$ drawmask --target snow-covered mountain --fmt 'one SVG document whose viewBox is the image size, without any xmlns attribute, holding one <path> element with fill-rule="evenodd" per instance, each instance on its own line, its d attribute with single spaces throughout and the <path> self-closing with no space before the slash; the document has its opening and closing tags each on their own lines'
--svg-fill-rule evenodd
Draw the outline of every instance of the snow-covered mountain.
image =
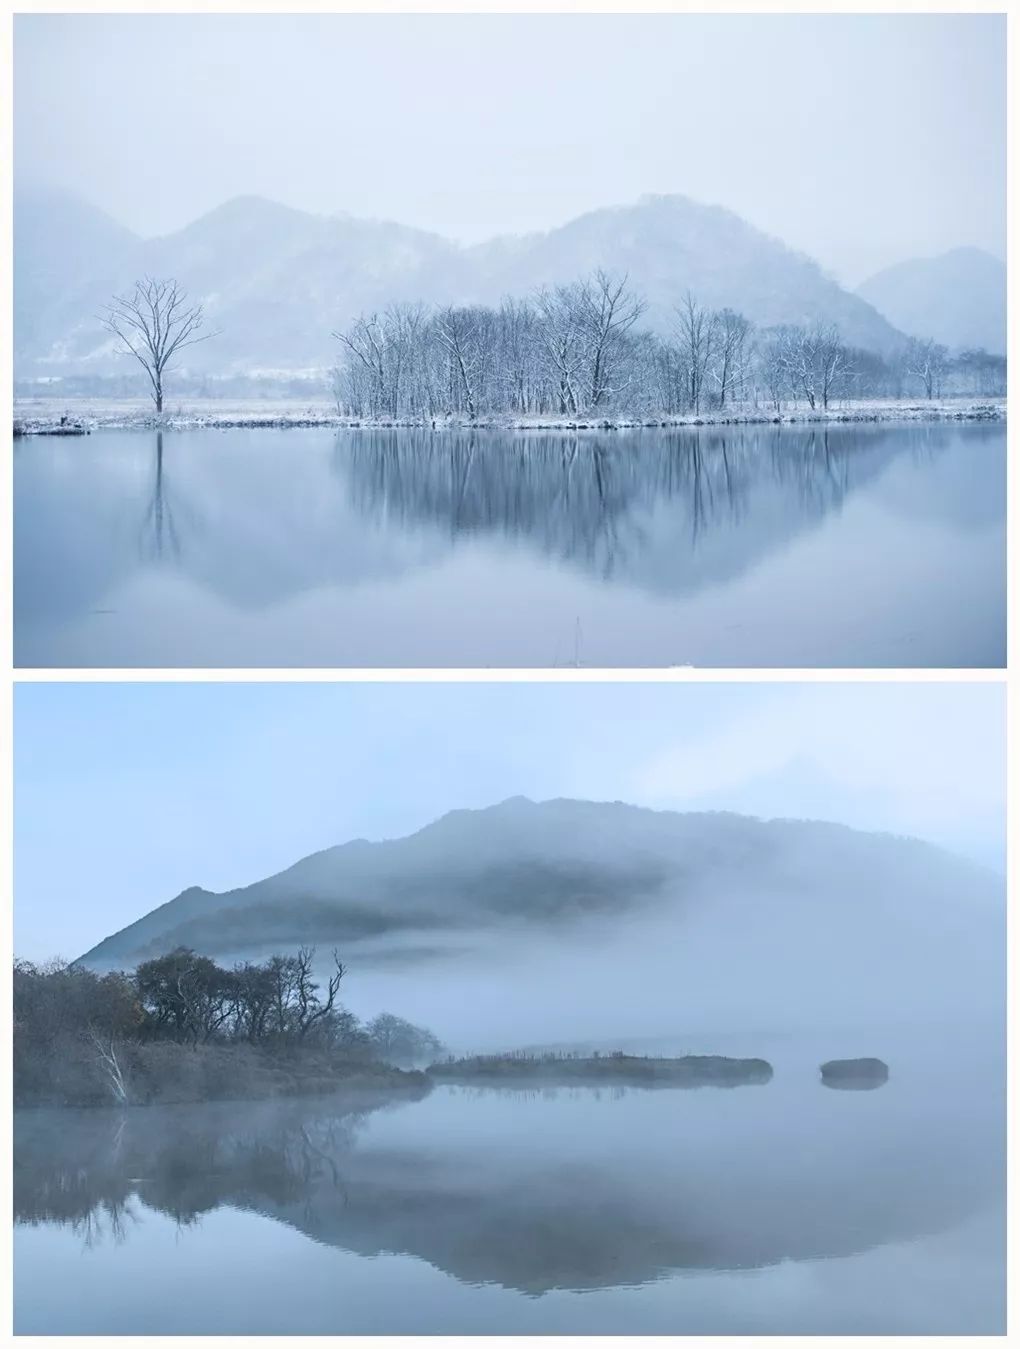
<svg viewBox="0 0 1020 1349">
<path fill-rule="evenodd" d="M 953 350 L 979 348 L 1001 356 L 1006 350 L 1006 267 L 1000 259 L 978 248 L 958 248 L 933 258 L 913 259 L 882 270 L 865 281 L 856 292 L 897 328 L 912 336 L 934 339 Z"/>
<path fill-rule="evenodd" d="M 674 307 L 689 289 L 710 308 L 733 307 L 761 326 L 836 322 L 849 343 L 882 352 L 897 344 L 899 336 L 884 319 L 825 274 L 814 260 L 754 228 L 736 214 L 719 206 L 701 204 L 682 196 L 646 196 L 634 204 L 592 211 L 550 231 L 517 239 L 499 239 L 472 250 L 472 258 L 487 287 L 486 299 L 523 291 L 539 284 L 551 284 L 601 266 L 627 273 L 634 286 L 650 303 L 645 322 L 659 331 L 669 326 Z"/>
<path fill-rule="evenodd" d="M 898 341 L 896 330 L 863 299 L 839 287 L 816 263 L 749 225 L 731 212 L 677 196 L 644 198 L 633 205 L 591 212 L 549 232 L 462 247 L 431 233 L 387 222 L 310 215 L 254 196 L 234 199 L 173 234 L 147 241 L 134 236 L 94 208 L 65 195 L 18 194 L 15 224 L 15 355 L 19 378 L 125 371 L 127 359 L 117 355 L 95 315 L 111 294 L 127 289 L 140 274 L 172 275 L 206 307 L 209 322 L 221 335 L 188 351 L 190 369 L 222 372 L 327 369 L 337 354 L 330 333 L 363 312 L 400 300 L 461 303 L 498 301 L 504 294 L 526 294 L 539 284 L 569 281 L 597 266 L 628 272 L 632 283 L 649 301 L 648 326 L 668 327 L 673 307 L 689 289 L 712 306 L 732 305 L 760 324 L 836 321 L 849 343 L 885 351 Z"/>
</svg>

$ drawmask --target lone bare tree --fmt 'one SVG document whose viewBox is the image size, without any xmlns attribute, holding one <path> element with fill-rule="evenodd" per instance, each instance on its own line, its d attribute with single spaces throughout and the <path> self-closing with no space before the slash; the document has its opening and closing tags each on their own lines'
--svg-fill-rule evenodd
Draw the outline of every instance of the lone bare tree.
<svg viewBox="0 0 1020 1349">
<path fill-rule="evenodd" d="M 89 1027 L 87 1035 L 95 1050 L 102 1075 L 116 1102 L 122 1106 L 129 1103 L 129 1093 L 113 1038 L 104 1038 L 95 1027 Z"/>
<path fill-rule="evenodd" d="M 125 353 L 130 354 L 141 364 L 148 378 L 157 414 L 163 411 L 164 377 L 174 356 L 183 349 L 217 335 L 213 332 L 200 332 L 204 319 L 202 304 L 189 304 L 187 296 L 175 280 L 146 277 L 136 282 L 133 294 L 113 297 L 100 317 L 105 328 L 119 339 Z"/>
</svg>

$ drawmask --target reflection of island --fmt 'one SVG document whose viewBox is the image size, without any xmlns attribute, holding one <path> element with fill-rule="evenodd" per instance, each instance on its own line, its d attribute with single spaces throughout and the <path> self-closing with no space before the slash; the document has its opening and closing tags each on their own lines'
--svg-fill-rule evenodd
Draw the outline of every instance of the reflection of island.
<svg viewBox="0 0 1020 1349">
<path fill-rule="evenodd" d="M 478 1056 L 433 1064 L 427 1071 L 434 1081 L 502 1087 L 539 1084 L 629 1086 L 675 1088 L 730 1087 L 767 1084 L 772 1079 L 773 1071 L 769 1062 L 758 1058 L 742 1059 L 713 1055 L 672 1058 L 629 1055 L 619 1051 L 604 1055 L 588 1056 L 552 1053 L 541 1055 L 517 1053 Z"/>
<path fill-rule="evenodd" d="M 768 1092 L 709 1097 L 734 1104 L 731 1111 L 707 1118 L 691 1106 L 702 1094 L 642 1092 L 622 1132 L 618 1092 L 568 1089 L 569 1116 L 553 1109 L 554 1128 L 542 1128 L 546 1098 L 516 1104 L 527 1115 L 506 1117 L 493 1137 L 492 1113 L 470 1089 L 446 1088 L 438 1118 L 429 1105 L 400 1107 L 379 1135 L 368 1113 L 328 1102 L 164 1108 L 127 1112 L 28 1112 L 15 1118 L 15 1216 L 19 1222 L 71 1224 L 87 1241 L 98 1226 L 131 1241 L 133 1221 L 150 1209 L 185 1224 L 222 1205 L 255 1212 L 300 1231 L 322 1244 L 366 1256 L 394 1253 L 416 1256 L 466 1283 L 494 1283 L 529 1293 L 641 1284 L 680 1269 L 735 1269 L 842 1255 L 947 1229 L 994 1198 L 1001 1180 L 994 1148 L 978 1146 L 962 1127 L 919 1128 L 924 1112 L 882 1113 L 882 1096 L 838 1100 L 819 1092 L 831 1109 L 807 1119 Z M 774 1113 L 751 1106 L 752 1101 L 779 1103 Z"/>
</svg>

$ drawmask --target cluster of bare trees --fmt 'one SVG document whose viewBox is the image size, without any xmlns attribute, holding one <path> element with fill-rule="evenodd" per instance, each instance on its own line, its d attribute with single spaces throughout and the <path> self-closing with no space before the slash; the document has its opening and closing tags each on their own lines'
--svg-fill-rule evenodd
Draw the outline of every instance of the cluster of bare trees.
<svg viewBox="0 0 1020 1349">
<path fill-rule="evenodd" d="M 396 304 L 333 333 L 343 349 L 333 385 L 340 412 L 364 418 L 550 414 L 562 416 L 595 415 L 613 409 L 656 406 L 667 412 L 725 405 L 739 396 L 748 383 L 752 325 L 731 310 L 710 313 L 689 296 L 677 312 L 674 340 L 664 341 L 635 328 L 647 305 L 622 278 L 600 270 L 574 283 L 541 290 L 528 299 L 505 299 L 497 309 L 479 305 L 430 309 L 422 305 Z"/>
<path fill-rule="evenodd" d="M 340 1039 L 345 1024 L 343 1011 L 335 1003 L 345 968 L 334 951 L 332 969 L 324 994 L 313 975 L 314 948 L 302 947 L 294 956 L 272 956 L 262 964 L 247 962 L 226 970 L 207 957 L 183 948 L 139 964 L 133 980 L 143 1015 L 139 1032 L 144 1036 L 172 1039 L 186 1044 L 207 1043 L 215 1037 L 256 1041 L 292 1037 L 302 1040 L 312 1033 Z"/>
<path fill-rule="evenodd" d="M 925 396 L 930 400 L 941 396 L 950 364 L 948 349 L 929 338 L 925 340 L 911 339 L 903 355 L 903 366 L 906 373 L 922 385 Z"/>
<path fill-rule="evenodd" d="M 847 345 L 835 324 L 820 322 L 760 329 L 733 308 L 710 309 L 688 293 L 659 333 L 637 327 L 648 306 L 623 277 L 600 270 L 570 284 L 546 287 L 526 299 L 505 298 L 497 308 L 480 305 L 430 307 L 420 303 L 393 304 L 333 333 L 342 353 L 334 372 L 332 390 L 339 414 L 368 419 L 549 415 L 680 414 L 764 406 L 779 410 L 789 402 L 827 409 L 835 399 L 918 395 L 933 399 L 954 391 L 996 395 L 1005 391 L 1005 360 L 970 351 L 955 357 L 933 340 L 912 339 L 889 359 Z M 163 410 L 165 377 L 177 353 L 216 334 L 204 331 L 203 305 L 190 303 L 175 280 L 143 278 L 129 295 L 113 298 L 101 318 L 107 329 L 145 371 L 157 413 Z"/>
<path fill-rule="evenodd" d="M 838 328 L 834 325 L 816 324 L 810 327 L 785 326 L 775 329 L 762 341 L 760 371 L 763 388 L 768 402 L 778 410 L 786 400 L 805 401 L 812 410 L 818 407 L 828 408 L 832 400 L 849 393 L 858 375 L 854 354 L 841 340 Z"/>
<path fill-rule="evenodd" d="M 315 948 L 303 947 L 293 955 L 275 955 L 262 962 L 244 962 L 225 969 L 211 959 L 182 948 L 140 964 L 134 972 L 99 975 L 87 969 L 58 962 L 43 966 L 17 961 L 14 974 L 15 1085 L 22 1098 L 33 1098 L 61 1079 L 71 1099 L 85 1099 L 98 1082 L 101 1095 L 122 1102 L 129 1100 L 132 1050 L 140 1046 L 179 1048 L 186 1053 L 210 1046 L 268 1050 L 287 1059 L 310 1049 L 363 1063 L 378 1062 L 405 1066 L 437 1057 L 443 1047 L 432 1033 L 385 1012 L 364 1024 L 337 1001 L 345 969 L 335 952 L 322 984 L 315 977 Z"/>
<path fill-rule="evenodd" d="M 939 344 L 914 340 L 892 359 L 849 346 L 831 322 L 760 329 L 734 309 L 711 310 L 690 293 L 674 309 L 666 336 L 636 327 L 647 306 L 622 279 L 600 270 L 582 281 L 541 291 L 527 300 L 505 299 L 498 308 L 471 306 L 430 309 L 423 305 L 395 304 L 334 333 L 342 348 L 332 387 L 339 414 L 368 419 L 549 415 L 684 414 L 782 407 L 793 403 L 826 410 L 839 399 L 918 395 L 932 399 L 950 391 L 997 393 L 1004 381 L 1004 361 L 969 352 L 970 388 L 960 388 L 963 357 L 954 363 Z"/>
<path fill-rule="evenodd" d="M 382 313 L 363 316 L 347 329 L 333 333 L 345 355 L 336 372 L 335 395 L 343 410 L 363 417 L 465 415 L 472 419 L 484 412 L 579 414 L 621 399 L 629 379 L 630 334 L 645 305 L 627 289 L 626 281 L 599 270 L 580 282 L 541 291 L 530 300 L 505 299 L 497 310 L 482 306 L 448 306 L 432 310 L 420 304 L 393 304 Z"/>
<path fill-rule="evenodd" d="M 744 316 L 730 309 L 713 311 L 701 306 L 689 292 L 680 306 L 676 306 L 672 338 L 649 343 L 656 378 L 652 388 L 652 401 L 669 414 L 692 412 L 696 415 L 711 406 L 721 409 L 746 399 L 755 389 L 754 375 L 755 341 L 753 325 Z"/>
<path fill-rule="evenodd" d="M 646 304 L 620 279 L 601 271 L 572 285 L 542 290 L 530 300 L 504 300 L 498 309 L 475 306 L 428 311 L 423 305 L 392 305 L 382 313 L 359 318 L 348 330 L 334 333 L 345 354 L 336 371 L 334 390 L 340 412 L 365 418 L 548 414 L 596 416 L 611 409 L 626 412 L 699 413 L 741 405 L 806 400 L 813 409 L 855 389 L 856 361 L 834 325 L 783 328 L 760 333 L 745 316 L 731 309 L 710 310 L 689 293 L 674 310 L 669 337 L 635 329 Z"/>
</svg>

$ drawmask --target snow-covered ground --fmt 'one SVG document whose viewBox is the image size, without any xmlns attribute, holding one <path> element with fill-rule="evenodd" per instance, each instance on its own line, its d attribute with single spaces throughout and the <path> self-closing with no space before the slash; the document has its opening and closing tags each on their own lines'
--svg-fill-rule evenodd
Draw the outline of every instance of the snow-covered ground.
<svg viewBox="0 0 1020 1349">
<path fill-rule="evenodd" d="M 359 419 L 341 415 L 329 400 L 313 401 L 294 399 L 252 400 L 193 400 L 172 405 L 157 418 L 149 401 L 135 400 L 58 399 L 54 398 L 15 399 L 14 434 L 74 434 L 101 429 L 140 429 L 161 427 L 174 430 L 241 427 L 299 427 L 306 426 L 363 427 L 425 426 L 440 429 L 468 426 L 467 418 L 441 418 L 434 420 Z M 499 429 L 620 429 L 642 427 L 736 424 L 875 422 L 966 420 L 1000 420 L 1006 417 L 1006 398 L 970 398 L 932 399 L 841 400 L 826 410 L 802 404 L 784 404 L 781 414 L 763 406 L 731 407 L 722 412 L 669 416 L 614 414 L 608 417 L 504 416 L 480 418 L 471 425 Z"/>
</svg>

